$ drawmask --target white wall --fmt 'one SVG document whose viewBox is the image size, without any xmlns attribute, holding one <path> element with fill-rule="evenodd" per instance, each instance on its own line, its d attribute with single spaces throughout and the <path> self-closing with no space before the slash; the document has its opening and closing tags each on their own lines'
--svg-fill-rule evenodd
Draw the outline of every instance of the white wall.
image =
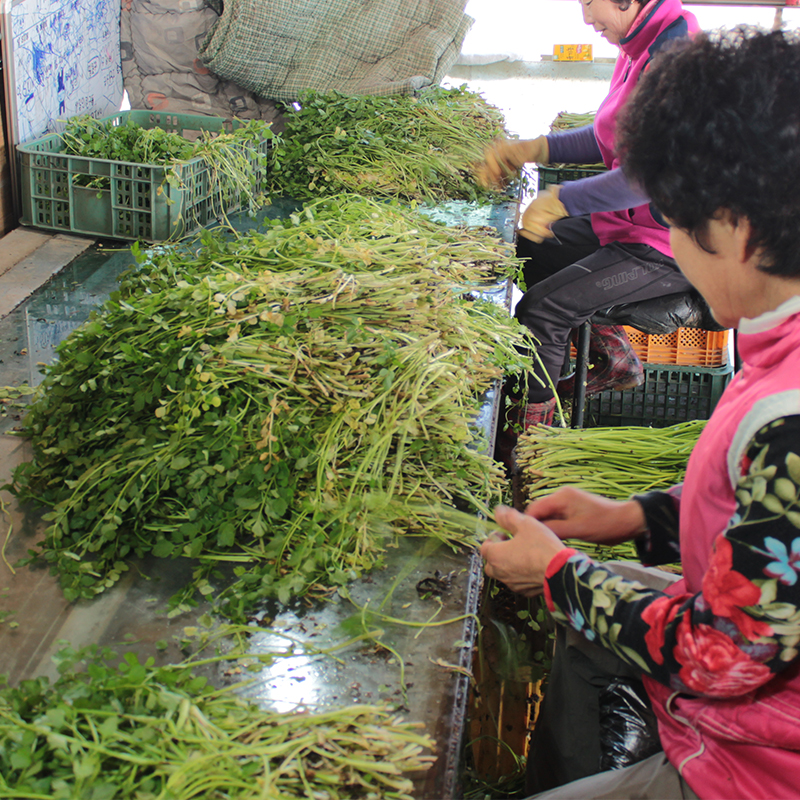
<svg viewBox="0 0 800 800">
<path fill-rule="evenodd" d="M 463 54 L 514 54 L 521 60 L 538 61 L 542 55 L 551 54 L 554 44 L 592 44 L 595 58 L 616 57 L 617 48 L 604 40 L 583 22 L 578 0 L 469 0 L 465 12 L 476 20 L 461 49 Z M 768 7 L 722 6 L 716 7 L 685 4 L 693 12 L 704 30 L 743 23 L 772 28 L 775 10 Z M 790 8 L 783 11 L 784 23 L 791 27 L 800 27 L 800 8 Z"/>
<path fill-rule="evenodd" d="M 604 40 L 583 22 L 578 0 L 469 0 L 465 11 L 476 20 L 462 47 L 462 62 L 493 62 L 492 56 L 524 62 L 540 62 L 543 56 L 551 56 L 554 44 L 592 44 L 594 59 L 614 59 L 619 49 Z M 519 64 L 509 63 L 484 70 L 474 66 L 468 79 L 450 76 L 443 82 L 447 85 L 466 84 L 504 112 L 509 132 L 525 137 L 531 137 L 547 131 L 552 120 L 561 111 L 582 112 L 595 110 L 606 94 L 608 83 L 604 80 L 568 79 L 571 64 L 560 65 L 558 79 L 524 76 Z M 752 23 L 768 29 L 773 27 L 775 9 L 767 7 L 720 6 L 687 5 L 704 30 Z M 800 8 L 783 9 L 784 28 L 800 28 Z"/>
</svg>

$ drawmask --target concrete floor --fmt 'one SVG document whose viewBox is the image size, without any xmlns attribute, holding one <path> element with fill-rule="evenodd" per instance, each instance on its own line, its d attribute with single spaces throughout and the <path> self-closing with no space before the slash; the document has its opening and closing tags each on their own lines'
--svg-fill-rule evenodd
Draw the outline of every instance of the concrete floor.
<svg viewBox="0 0 800 800">
<path fill-rule="evenodd" d="M 12 681 L 26 675 L 43 674 L 56 677 L 49 659 L 58 647 L 58 640 L 67 639 L 79 646 L 98 640 L 97 620 L 108 617 L 120 601 L 120 593 L 116 592 L 101 600 L 108 608 L 99 616 L 94 609 L 89 619 L 85 609 L 74 609 L 65 603 L 57 581 L 44 569 L 20 571 L 11 565 L 38 539 L 40 528 L 39 513 L 22 508 L 8 492 L 2 490 L 0 497 L 3 512 L 0 538 L 4 541 L 3 558 L 0 562 L 0 610 L 12 613 L 0 626 L 0 672 L 8 673 Z M 28 374 L 26 341 L 11 344 L 8 340 L 18 338 L 9 316 L 36 291 L 94 244 L 93 239 L 44 232 L 20 227 L 3 237 L 0 248 L 0 319 L 6 323 L 3 329 L 4 351 L 0 366 L 0 386 L 18 386 L 20 374 Z M 13 410 L 4 421 L 6 429 L 0 437 L 0 486 L 9 482 L 14 467 L 32 457 L 29 442 L 14 435 Z"/>
<path fill-rule="evenodd" d="M 29 228 L 18 227 L 4 236 L 0 242 L 0 318 L 5 317 L 34 291 L 76 258 L 94 243 L 93 239 L 62 234 L 53 234 Z"/>
</svg>

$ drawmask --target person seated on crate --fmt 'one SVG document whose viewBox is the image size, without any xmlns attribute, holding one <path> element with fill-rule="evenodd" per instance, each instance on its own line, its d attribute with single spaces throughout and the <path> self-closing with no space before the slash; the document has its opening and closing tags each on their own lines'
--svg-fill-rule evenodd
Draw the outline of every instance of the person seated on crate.
<svg viewBox="0 0 800 800">
<path fill-rule="evenodd" d="M 614 142 L 617 114 L 655 54 L 669 42 L 700 30 L 694 15 L 682 8 L 680 0 L 581 0 L 584 21 L 620 49 L 608 92 L 591 125 L 526 140 L 497 139 L 486 151 L 484 161 L 477 170 L 477 180 L 485 186 L 500 187 L 508 176 L 528 163 L 605 164 L 609 171 L 543 189 L 523 212 L 517 238 L 517 255 L 525 261 L 523 270 L 526 292 L 514 310 L 517 318 L 532 331 L 539 343 L 534 371 L 542 381 L 530 380 L 527 402 L 516 403 L 508 419 L 518 428 L 552 423 L 556 402 L 552 389 L 559 381 L 571 332 L 598 311 L 622 303 L 636 302 L 687 291 L 689 287 L 676 265 L 669 244 L 669 230 L 644 193 L 631 185 L 622 172 Z M 621 325 L 592 326 L 587 394 L 634 387 L 644 382 L 643 368 Z M 571 397 L 571 385 L 563 382 L 558 392 Z"/>
<path fill-rule="evenodd" d="M 554 663 L 529 750 L 529 790 L 545 798 L 800 798 L 800 335 L 800 32 L 740 30 L 698 36 L 658 55 L 658 62 L 642 79 L 619 123 L 619 147 L 625 172 L 644 189 L 670 223 L 670 242 L 681 270 L 706 300 L 717 322 L 738 329 L 742 367 L 725 390 L 693 450 L 682 486 L 618 502 L 566 487 L 531 503 L 523 513 L 500 505 L 494 513 L 499 529 L 481 547 L 486 573 L 527 597 L 542 594 L 558 625 Z M 620 676 L 641 681 L 655 716 L 662 752 L 620 769 L 600 772 L 599 692 Z M 631 562 L 600 563 L 564 543 L 564 539 L 606 544 L 633 541 L 644 566 Z M 681 560 L 682 578 L 652 568 Z"/>
</svg>

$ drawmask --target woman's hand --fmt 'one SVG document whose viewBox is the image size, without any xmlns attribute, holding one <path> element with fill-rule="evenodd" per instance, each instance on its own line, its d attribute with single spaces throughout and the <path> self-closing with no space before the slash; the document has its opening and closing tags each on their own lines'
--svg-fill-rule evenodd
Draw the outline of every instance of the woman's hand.
<svg viewBox="0 0 800 800">
<path fill-rule="evenodd" d="M 647 527 L 643 510 L 640 504 L 634 500 L 626 501 L 615 501 L 574 488 L 566 487 L 527 505 L 524 513 L 543 523 L 561 539 L 573 538 L 595 543 L 611 545 L 630 540 L 644 533 Z"/>
<path fill-rule="evenodd" d="M 538 244 L 547 238 L 554 237 L 550 225 L 559 219 L 569 216 L 566 209 L 559 199 L 560 186 L 554 185 L 539 192 L 536 198 L 528 205 L 523 214 L 520 222 L 519 235 Z"/>
<path fill-rule="evenodd" d="M 565 547 L 558 537 L 544 525 L 527 515 L 505 506 L 497 506 L 495 510 L 495 520 L 500 527 L 511 534 L 511 539 L 501 531 L 493 533 L 483 544 L 480 551 L 486 562 L 485 571 L 488 576 L 499 580 L 515 592 L 530 597 L 538 596 L 543 590 L 545 571 L 552 557 Z"/>
<path fill-rule="evenodd" d="M 484 151 L 484 162 L 476 168 L 475 176 L 477 181 L 483 188 L 498 190 L 502 189 L 524 164 L 534 162 L 547 164 L 549 156 L 549 147 L 545 135 L 531 140 L 512 140 L 504 138 L 495 139 Z"/>
</svg>

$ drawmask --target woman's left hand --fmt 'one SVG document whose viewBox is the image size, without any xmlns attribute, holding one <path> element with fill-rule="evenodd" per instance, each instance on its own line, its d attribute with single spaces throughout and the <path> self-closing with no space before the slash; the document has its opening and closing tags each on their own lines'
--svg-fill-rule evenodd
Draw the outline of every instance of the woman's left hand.
<svg viewBox="0 0 800 800">
<path fill-rule="evenodd" d="M 519 235 L 538 244 L 554 235 L 550 227 L 556 220 L 569 216 L 568 212 L 559 199 L 560 186 L 555 185 L 541 191 L 537 196 L 527 207 L 522 216 L 519 231 Z"/>
<path fill-rule="evenodd" d="M 480 552 L 485 561 L 485 572 L 487 576 L 497 579 L 514 591 L 525 596 L 532 597 L 542 594 L 545 572 L 550 561 L 565 546 L 551 530 L 535 519 L 506 506 L 496 506 L 494 519 L 503 530 L 491 534 L 481 547 Z M 510 539 L 503 531 L 512 534 Z"/>
</svg>

